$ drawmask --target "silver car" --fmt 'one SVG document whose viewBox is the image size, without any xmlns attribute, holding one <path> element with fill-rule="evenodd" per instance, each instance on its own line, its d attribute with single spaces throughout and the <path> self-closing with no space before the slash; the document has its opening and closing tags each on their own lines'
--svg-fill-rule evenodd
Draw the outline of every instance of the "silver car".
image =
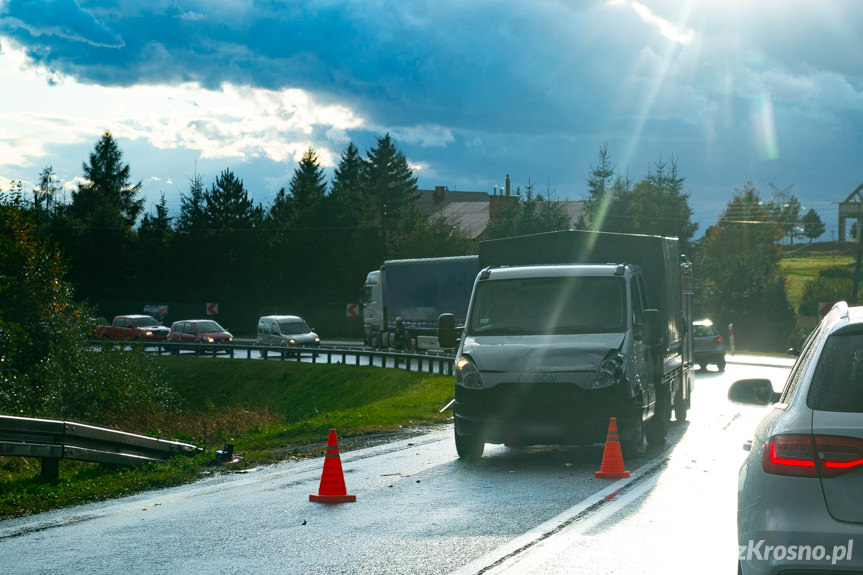
<svg viewBox="0 0 863 575">
<path fill-rule="evenodd" d="M 739 473 L 738 510 L 739 572 L 746 574 L 810 573 L 863 573 L 863 307 L 850 307 L 841 302 L 836 304 L 806 341 L 781 394 L 774 392 L 770 380 L 752 379 L 737 381 L 729 389 L 729 399 L 737 403 L 772 406 L 757 428 L 746 459 Z"/>
<path fill-rule="evenodd" d="M 706 369 L 709 364 L 715 364 L 719 371 L 724 371 L 726 365 L 725 352 L 725 345 L 721 336 L 711 320 L 705 319 L 703 320 L 694 321 L 692 326 L 693 332 L 694 363 L 698 365 L 700 369 Z"/>
<path fill-rule="evenodd" d="M 306 346 L 320 346 L 320 338 L 308 325 L 302 317 L 294 315 L 272 315 L 259 318 L 257 329 L 257 344 L 283 347 Z"/>
</svg>

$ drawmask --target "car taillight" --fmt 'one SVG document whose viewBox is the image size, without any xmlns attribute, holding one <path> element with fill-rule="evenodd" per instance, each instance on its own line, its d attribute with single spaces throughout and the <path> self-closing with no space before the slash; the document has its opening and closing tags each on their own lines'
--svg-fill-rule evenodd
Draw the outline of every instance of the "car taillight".
<svg viewBox="0 0 863 575">
<path fill-rule="evenodd" d="M 713 341 L 715 342 L 713 343 L 719 344 L 723 343 L 723 340 L 721 336 L 716 336 L 716 337 Z"/>
<path fill-rule="evenodd" d="M 788 434 L 771 437 L 766 443 L 761 466 L 766 473 L 789 476 L 830 478 L 858 467 L 863 467 L 863 440 L 853 437 L 825 435 Z"/>
</svg>

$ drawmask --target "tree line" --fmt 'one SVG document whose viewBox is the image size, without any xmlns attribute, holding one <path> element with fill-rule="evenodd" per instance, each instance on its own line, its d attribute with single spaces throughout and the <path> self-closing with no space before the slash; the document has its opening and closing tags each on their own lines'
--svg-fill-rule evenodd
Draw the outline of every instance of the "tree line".
<svg viewBox="0 0 863 575">
<path fill-rule="evenodd" d="M 352 142 L 345 148 L 329 184 L 313 148 L 306 151 L 289 181 L 266 206 L 255 202 L 242 180 L 227 167 L 208 186 L 199 175 L 192 178 L 176 215 L 170 214 L 164 197 L 148 212 L 139 196 L 141 183 L 130 182 L 131 170 L 111 133 L 104 133 L 82 167 L 84 179 L 66 202 L 49 166 L 42 171 L 31 194 L 19 181 L 0 195 L 0 412 L 109 423 L 138 418 L 137 429 L 147 429 L 147 417 L 174 401 L 142 354 L 93 354 L 88 351 L 87 325 L 92 315 L 139 312 L 143 303 L 171 303 L 173 320 L 204 314 L 204 301 L 221 302 L 220 321 L 236 331 L 252 332 L 258 314 L 296 311 L 333 328 L 327 335 L 359 335 L 359 326 L 345 319 L 344 303 L 353 302 L 367 272 L 394 258 L 476 254 L 478 240 L 571 228 L 676 236 L 696 268 L 696 315 L 712 317 L 720 327 L 734 322 L 739 349 L 780 351 L 794 335 L 794 319 L 780 265 L 780 241 L 789 235 L 795 201 L 765 202 L 751 183 L 734 191 L 724 213 L 697 241 L 685 182 L 675 158 L 657 161 L 642 180 L 633 182 L 617 171 L 604 144 L 587 176 L 583 215 L 573 223 L 559 201 L 536 192 L 531 182 L 510 196 L 499 197 L 486 231 L 473 240 L 444 217 L 427 218 L 420 209 L 417 182 L 405 158 L 387 133 L 363 156 Z M 813 282 L 806 298 L 833 297 L 836 285 Z"/>
<path fill-rule="evenodd" d="M 164 196 L 147 212 L 140 194 L 141 183 L 130 181 L 131 169 L 112 134 L 105 131 L 82 166 L 83 181 L 65 202 L 49 165 L 41 173 L 31 201 L 20 183 L 12 188 L 25 200 L 18 203 L 32 218 L 36 232 L 49 245 L 58 246 L 68 265 L 68 278 L 76 296 L 104 316 L 141 311 L 144 304 L 169 304 L 169 320 L 204 315 L 206 302 L 220 303 L 219 319 L 229 330 L 250 335 L 257 317 L 268 313 L 300 313 L 328 336 L 359 336 L 360 323 L 345 316 L 345 304 L 355 302 L 365 274 L 388 259 L 476 254 L 478 240 L 571 228 L 679 237 L 683 249 L 696 263 L 698 313 L 745 325 L 752 312 L 776 308 L 766 325 L 782 334 L 793 314 L 784 294 L 777 243 L 784 237 L 818 237 L 824 229 L 815 211 L 800 219 L 800 203 L 792 196 L 763 202 L 754 187 L 735 192 L 724 215 L 696 242 L 692 242 L 697 229 L 677 158 L 659 159 L 638 182 L 617 171 L 604 144 L 587 176 L 583 215 L 574 222 L 551 193 L 539 194 L 532 183 L 499 201 L 482 236 L 473 240 L 443 216 L 429 218 L 420 210 L 418 183 L 405 157 L 388 133 L 362 155 L 354 143 L 347 144 L 329 183 L 314 149 L 307 149 L 289 180 L 266 205 L 256 202 L 240 177 L 227 167 L 210 184 L 197 174 L 181 196 L 179 213 L 170 214 Z M 752 225 L 732 223 L 758 221 L 758 233 L 743 232 Z"/>
</svg>

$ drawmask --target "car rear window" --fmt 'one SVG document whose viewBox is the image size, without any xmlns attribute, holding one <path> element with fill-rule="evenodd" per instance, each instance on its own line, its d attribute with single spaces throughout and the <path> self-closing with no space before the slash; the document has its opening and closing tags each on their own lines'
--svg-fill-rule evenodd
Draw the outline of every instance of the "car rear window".
<svg viewBox="0 0 863 575">
<path fill-rule="evenodd" d="M 817 365 L 807 399 L 808 404 L 812 409 L 837 412 L 863 413 L 863 331 L 837 332 L 827 339 Z"/>
<path fill-rule="evenodd" d="M 693 325 L 693 331 L 694 337 L 706 337 L 718 335 L 715 329 L 712 325 Z"/>
</svg>

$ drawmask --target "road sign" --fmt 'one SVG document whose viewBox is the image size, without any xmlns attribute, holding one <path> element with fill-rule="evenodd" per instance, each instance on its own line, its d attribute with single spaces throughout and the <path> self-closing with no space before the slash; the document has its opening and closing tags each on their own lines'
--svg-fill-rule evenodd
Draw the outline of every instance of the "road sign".
<svg viewBox="0 0 863 575">
<path fill-rule="evenodd" d="M 206 304 L 206 314 L 209 315 L 218 315 L 219 311 L 219 304 L 215 302 L 210 302 Z"/>
<path fill-rule="evenodd" d="M 347 304 L 346 311 L 348 317 L 359 317 L 359 304 L 354 303 L 352 304 Z"/>
<path fill-rule="evenodd" d="M 818 307 L 819 305 L 819 316 L 822 318 L 826 316 L 832 308 L 835 302 L 819 302 Z"/>
</svg>

